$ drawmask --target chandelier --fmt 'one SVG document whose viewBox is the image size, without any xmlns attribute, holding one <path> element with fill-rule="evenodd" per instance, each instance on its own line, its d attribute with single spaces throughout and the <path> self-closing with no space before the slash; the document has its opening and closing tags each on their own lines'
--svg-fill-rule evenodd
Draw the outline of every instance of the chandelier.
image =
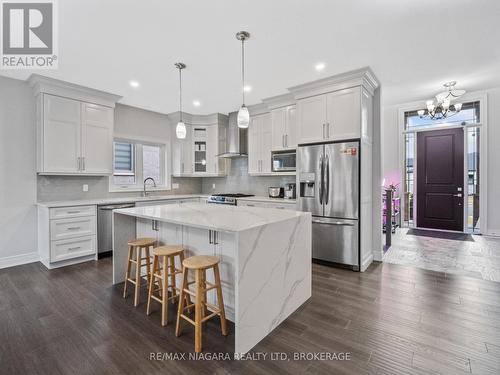
<svg viewBox="0 0 500 375">
<path fill-rule="evenodd" d="M 451 102 L 464 94 L 466 90 L 461 90 L 455 89 L 456 81 L 452 81 L 444 84 L 446 90 L 436 95 L 436 103 L 433 99 L 426 102 L 426 109 L 422 109 L 417 111 L 420 118 L 429 118 L 433 120 L 438 120 L 450 117 L 460 112 L 462 108 L 462 103 L 453 103 Z"/>
</svg>

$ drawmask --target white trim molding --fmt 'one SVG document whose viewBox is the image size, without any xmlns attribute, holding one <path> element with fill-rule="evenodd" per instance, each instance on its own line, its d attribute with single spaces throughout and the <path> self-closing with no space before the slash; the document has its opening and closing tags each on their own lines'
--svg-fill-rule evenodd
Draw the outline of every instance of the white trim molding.
<svg viewBox="0 0 500 375">
<path fill-rule="evenodd" d="M 36 74 L 33 74 L 26 80 L 32 88 L 35 97 L 41 93 L 45 93 L 57 96 L 67 97 L 81 101 L 106 106 L 111 108 L 115 107 L 116 102 L 122 98 L 121 96 L 90 88 L 52 78 Z"/>
<path fill-rule="evenodd" d="M 40 260 L 38 252 L 30 252 L 24 254 L 12 256 L 4 257 L 0 258 L 0 269 L 5 268 L 36 262 Z"/>
</svg>

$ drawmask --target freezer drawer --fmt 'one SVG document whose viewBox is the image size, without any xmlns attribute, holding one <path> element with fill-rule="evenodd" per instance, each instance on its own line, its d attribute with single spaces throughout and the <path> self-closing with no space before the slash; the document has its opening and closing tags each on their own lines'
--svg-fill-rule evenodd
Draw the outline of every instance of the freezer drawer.
<svg viewBox="0 0 500 375">
<path fill-rule="evenodd" d="M 359 239 L 358 241 L 359 224 L 357 220 L 335 219 L 321 217 L 313 217 L 312 224 L 312 254 L 314 259 L 354 266 L 353 267 L 356 271 L 359 266 Z"/>
</svg>

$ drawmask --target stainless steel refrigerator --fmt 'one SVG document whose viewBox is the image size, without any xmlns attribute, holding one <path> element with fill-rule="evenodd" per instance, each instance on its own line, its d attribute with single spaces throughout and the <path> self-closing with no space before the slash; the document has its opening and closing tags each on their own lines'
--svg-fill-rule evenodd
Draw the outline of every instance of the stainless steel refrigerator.
<svg viewBox="0 0 500 375">
<path fill-rule="evenodd" d="M 355 270 L 359 270 L 359 185 L 360 181 L 359 164 L 359 142 L 344 142 L 299 146 L 297 153 L 297 172 L 299 185 L 298 202 L 300 210 L 311 212 L 313 216 L 312 225 L 312 253 L 314 259 L 351 266 Z"/>
</svg>

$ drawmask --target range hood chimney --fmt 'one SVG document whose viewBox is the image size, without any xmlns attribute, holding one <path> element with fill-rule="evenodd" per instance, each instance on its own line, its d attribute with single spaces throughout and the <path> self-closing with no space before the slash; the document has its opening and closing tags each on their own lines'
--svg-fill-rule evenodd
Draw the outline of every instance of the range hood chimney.
<svg viewBox="0 0 500 375">
<path fill-rule="evenodd" d="M 226 140 L 226 152 L 221 154 L 217 155 L 218 157 L 229 158 L 235 158 L 248 157 L 247 151 L 248 133 L 248 129 L 243 129 L 238 127 L 237 122 L 237 112 L 230 112 L 229 115 L 229 123 L 227 131 Z"/>
</svg>

